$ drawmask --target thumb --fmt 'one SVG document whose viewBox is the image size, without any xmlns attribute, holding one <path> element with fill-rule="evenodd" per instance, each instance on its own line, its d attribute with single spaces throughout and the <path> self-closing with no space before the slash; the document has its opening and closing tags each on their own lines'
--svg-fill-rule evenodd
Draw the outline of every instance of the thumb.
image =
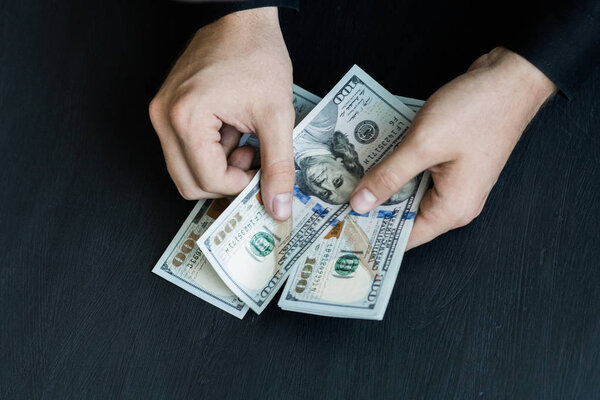
<svg viewBox="0 0 600 400">
<path fill-rule="evenodd" d="M 353 210 L 360 214 L 366 213 L 387 200 L 413 178 L 436 163 L 429 152 L 423 150 L 418 141 L 413 139 L 416 136 L 407 134 L 405 138 L 392 153 L 385 158 L 378 164 L 372 167 L 359 182 L 351 194 L 350 204 Z"/>
<path fill-rule="evenodd" d="M 262 118 L 257 126 L 257 135 L 259 139 L 261 159 L 261 194 L 264 205 L 268 213 L 274 218 L 281 221 L 287 220 L 291 216 L 292 208 L 292 195 L 295 178 L 295 170 L 293 158 L 293 150 L 292 139 L 295 113 L 291 103 L 287 106 L 270 112 L 269 118 Z"/>
</svg>

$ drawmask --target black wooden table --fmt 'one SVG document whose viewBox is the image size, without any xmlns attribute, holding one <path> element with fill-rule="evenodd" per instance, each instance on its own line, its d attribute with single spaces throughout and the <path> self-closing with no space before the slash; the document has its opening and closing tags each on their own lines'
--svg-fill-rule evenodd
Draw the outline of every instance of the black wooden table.
<svg viewBox="0 0 600 400">
<path fill-rule="evenodd" d="M 151 269 L 194 205 L 180 198 L 167 173 L 158 142 L 147 116 L 147 105 L 190 34 L 210 16 L 207 9 L 161 2 L 135 1 L 122 4 L 115 0 L 82 2 L 4 1 L 0 1 L 0 327 L 0 399 L 178 398 L 209 399 L 426 398 L 579 399 L 600 398 L 600 70 L 590 77 L 571 103 L 558 95 L 540 114 L 518 144 L 481 215 L 472 224 L 407 253 L 383 322 L 332 319 L 282 311 L 272 303 L 260 317 L 250 312 L 241 322 L 151 273 Z M 296 83 L 321 96 L 356 62 L 395 94 L 424 98 L 496 44 L 502 32 L 499 22 L 461 20 L 469 2 L 436 7 L 425 4 L 377 6 L 364 1 L 349 12 L 340 7 L 312 12 L 282 12 L 284 31 L 294 64 Z M 377 23 L 391 14 L 395 23 Z"/>
</svg>

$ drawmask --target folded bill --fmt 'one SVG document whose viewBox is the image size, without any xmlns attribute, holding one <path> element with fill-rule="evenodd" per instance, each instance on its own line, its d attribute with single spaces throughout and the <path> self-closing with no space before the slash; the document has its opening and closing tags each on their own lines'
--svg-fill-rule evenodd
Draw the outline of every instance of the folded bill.
<svg viewBox="0 0 600 400">
<path fill-rule="evenodd" d="M 282 223 L 275 221 L 266 214 L 260 195 L 259 173 L 248 186 L 201 236 L 197 243 L 224 283 L 255 312 L 260 313 L 282 285 L 292 269 L 306 261 L 305 254 L 309 249 L 318 253 L 320 248 L 310 248 L 315 242 L 343 220 L 350 210 L 347 203 L 352 190 L 365 171 L 385 157 L 403 138 L 415 113 L 355 65 L 294 130 L 294 156 L 297 170 L 292 219 Z M 361 257 L 364 268 L 370 268 L 374 280 L 381 279 L 384 266 L 401 260 L 411 223 L 407 223 L 417 210 L 419 197 L 427 183 L 426 177 L 417 177 L 406 185 L 378 210 L 384 213 L 387 225 L 393 220 L 395 235 L 390 248 L 394 251 L 366 249 Z M 345 234 L 340 238 L 346 243 L 346 237 L 355 237 L 359 228 L 368 242 L 370 234 L 383 228 L 377 224 L 370 230 L 357 222 L 352 231 L 350 222 L 339 228 Z M 381 316 L 387 302 L 381 301 L 387 296 L 380 296 L 375 317 Z M 392 273 L 388 273 L 386 293 L 389 285 L 393 285 Z M 357 277 L 357 268 L 347 275 Z M 360 218 L 371 219 L 376 218 L 370 214 Z M 345 244 L 335 247 L 345 251 Z M 401 253 L 394 258 L 392 252 Z"/>
<path fill-rule="evenodd" d="M 246 313 L 248 308 L 223 282 L 206 259 L 195 242 L 214 221 L 223 209 L 228 205 L 229 201 L 225 199 L 218 200 L 199 200 L 196 205 L 155 266 L 152 271 L 158 275 L 211 304 L 241 319 Z"/>
</svg>

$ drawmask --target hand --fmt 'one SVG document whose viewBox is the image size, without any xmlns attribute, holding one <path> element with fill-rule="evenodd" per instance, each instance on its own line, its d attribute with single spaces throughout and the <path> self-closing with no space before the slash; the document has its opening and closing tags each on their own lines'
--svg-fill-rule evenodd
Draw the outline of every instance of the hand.
<svg viewBox="0 0 600 400">
<path fill-rule="evenodd" d="M 509 156 L 525 128 L 544 102 L 555 90 L 554 84 L 537 68 L 515 53 L 503 48 L 496 48 L 475 61 L 466 73 L 446 84 L 432 95 L 417 114 L 406 137 L 392 154 L 368 171 L 351 194 L 351 206 L 357 213 L 365 213 L 382 203 L 412 178 L 429 168 L 434 186 L 425 193 L 408 243 L 407 250 L 425 243 L 450 230 L 468 224 L 480 213 L 489 194 Z"/>
<path fill-rule="evenodd" d="M 160 90 L 150 104 L 150 117 L 161 143 L 168 170 L 180 193 L 185 199 L 213 198 L 236 194 L 245 188 L 256 172 L 249 170 L 255 152 L 250 146 L 237 148 L 241 132 L 254 133 L 259 137 L 262 168 L 261 195 L 268 214 L 280 220 L 286 220 L 291 214 L 292 194 L 295 175 L 292 148 L 292 132 L 294 124 L 292 77 L 292 65 L 280 29 L 276 7 L 267 7 L 233 13 L 199 30 L 173 68 Z"/>
</svg>

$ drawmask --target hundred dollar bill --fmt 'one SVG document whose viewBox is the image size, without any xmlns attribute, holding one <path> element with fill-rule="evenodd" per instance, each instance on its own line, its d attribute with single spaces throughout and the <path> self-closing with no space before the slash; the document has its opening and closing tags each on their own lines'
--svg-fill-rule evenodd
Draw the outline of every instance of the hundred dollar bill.
<svg viewBox="0 0 600 400">
<path fill-rule="evenodd" d="M 239 318 L 243 318 L 248 308 L 223 282 L 197 246 L 196 241 L 199 237 L 212 223 L 230 201 L 221 198 L 220 200 L 200 200 L 196 205 L 154 268 L 153 272 L 189 292 L 217 307 Z M 320 98 L 294 84 L 293 93 L 293 102 L 296 123 L 302 120 L 315 105 L 319 102 Z M 249 144 L 254 146 L 258 149 L 258 141 L 254 135 L 244 134 L 239 145 Z"/>
<path fill-rule="evenodd" d="M 298 125 L 307 115 L 321 100 L 321 98 L 294 84 L 293 87 L 293 104 L 295 112 L 295 125 Z M 254 147 L 256 151 L 255 157 L 252 165 L 254 169 L 260 165 L 260 149 L 258 137 L 256 135 L 245 133 L 240 138 L 239 146 L 249 145 Z M 421 100 L 397 95 L 395 97 L 401 101 L 415 113 L 421 108 L 425 101 Z"/>
<path fill-rule="evenodd" d="M 195 242 L 214 221 L 222 210 L 228 205 L 229 201 L 225 199 L 217 200 L 199 200 L 196 205 L 154 268 L 153 272 L 189 292 L 215 306 L 241 319 L 246 313 L 248 308 L 223 282 L 206 259 Z"/>
<path fill-rule="evenodd" d="M 328 316 L 382 320 L 386 310 L 401 263 L 406 245 L 413 225 L 415 215 L 430 175 L 426 172 L 417 177 L 417 184 L 407 200 L 400 203 L 379 207 L 369 213 L 360 215 L 352 212 L 341 221 L 337 221 L 320 236 L 293 268 L 278 304 L 282 309 L 292 311 Z"/>
<path fill-rule="evenodd" d="M 258 314 L 263 310 L 286 279 L 290 270 L 319 235 L 349 213 L 348 199 L 353 188 L 368 168 L 380 161 L 402 140 L 414 116 L 414 112 L 394 97 L 358 67 L 354 66 L 294 130 L 294 159 L 297 168 L 291 220 L 279 223 L 268 216 L 263 206 L 260 194 L 260 172 L 198 241 L 198 245 L 228 287 Z M 387 204 L 398 205 L 409 200 L 421 181 L 415 178 L 390 199 Z"/>
</svg>

